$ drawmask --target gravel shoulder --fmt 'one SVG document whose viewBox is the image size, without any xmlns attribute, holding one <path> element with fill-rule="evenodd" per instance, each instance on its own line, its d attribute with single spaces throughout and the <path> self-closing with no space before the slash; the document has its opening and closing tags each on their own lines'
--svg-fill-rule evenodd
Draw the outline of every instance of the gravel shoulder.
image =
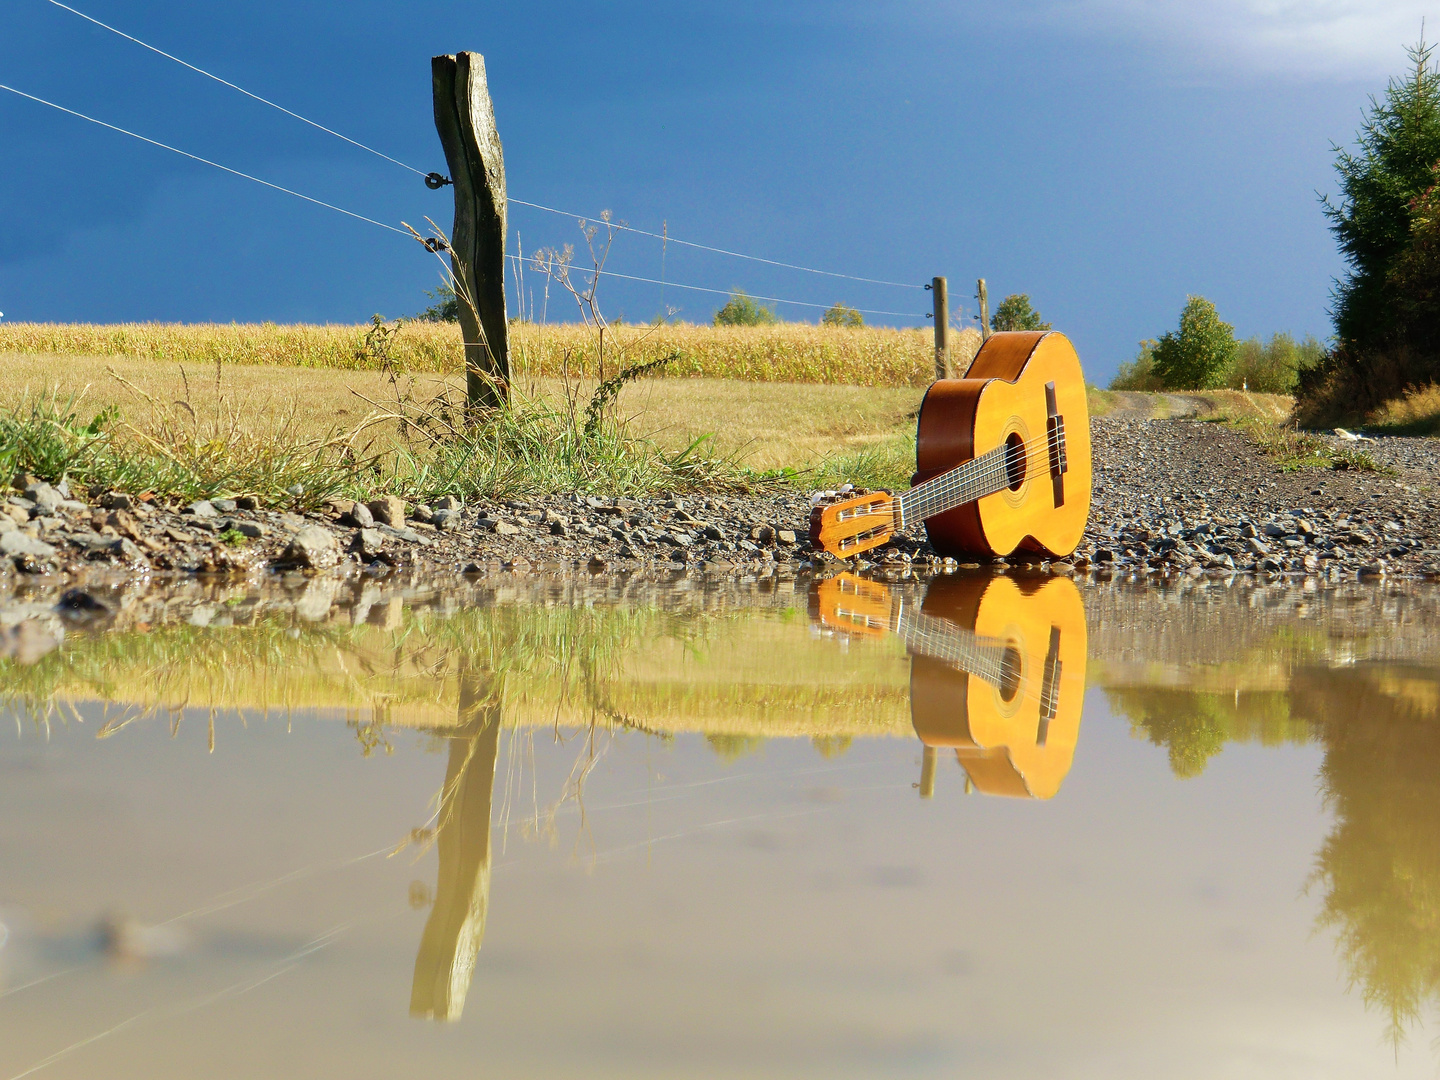
<svg viewBox="0 0 1440 1080">
<path fill-rule="evenodd" d="M 403 568 L 482 573 L 503 569 L 585 569 L 591 572 L 760 574 L 820 570 L 829 559 L 810 552 L 806 534 L 811 498 L 806 492 L 745 496 L 632 499 L 574 496 L 465 505 L 448 497 L 431 506 L 408 506 L 392 497 L 362 504 L 336 500 L 319 513 L 301 514 L 240 499 L 165 506 L 122 492 L 77 492 L 24 477 L 0 502 L 0 574 L 84 576 L 91 571 L 188 575 L 367 567 L 380 574 Z M 1122 411 L 1092 420 L 1095 478 L 1092 517 L 1086 537 L 1073 559 L 1047 564 L 1056 572 L 1159 574 L 1297 574 L 1344 578 L 1363 576 L 1440 576 L 1440 499 L 1435 486 L 1440 439 L 1380 438 L 1362 446 L 1387 472 L 1282 470 L 1238 429 L 1217 423 L 1139 417 Z M 936 558 L 920 530 L 870 554 L 868 565 L 883 573 L 955 565 Z"/>
</svg>

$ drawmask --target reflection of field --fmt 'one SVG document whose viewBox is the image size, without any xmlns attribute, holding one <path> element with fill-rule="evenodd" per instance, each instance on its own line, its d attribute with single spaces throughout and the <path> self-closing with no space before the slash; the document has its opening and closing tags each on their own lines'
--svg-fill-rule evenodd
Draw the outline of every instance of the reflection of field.
<svg viewBox="0 0 1440 1080">
<path fill-rule="evenodd" d="M 376 614 L 395 625 L 318 625 L 299 632 L 282 619 L 214 630 L 185 625 L 76 639 L 29 668 L 10 668 L 5 683 L 9 693 L 39 711 L 98 701 L 112 706 L 112 726 L 143 712 L 203 709 L 282 715 L 303 710 L 371 727 L 447 729 L 456 725 L 461 674 L 484 671 L 501 697 L 505 725 L 634 727 L 659 733 L 699 732 L 722 736 L 848 737 L 909 734 L 908 664 L 897 642 L 855 642 L 846 647 L 808 634 L 802 614 L 791 607 L 733 617 L 686 618 L 645 609 L 494 607 L 438 618 L 382 608 Z"/>
</svg>

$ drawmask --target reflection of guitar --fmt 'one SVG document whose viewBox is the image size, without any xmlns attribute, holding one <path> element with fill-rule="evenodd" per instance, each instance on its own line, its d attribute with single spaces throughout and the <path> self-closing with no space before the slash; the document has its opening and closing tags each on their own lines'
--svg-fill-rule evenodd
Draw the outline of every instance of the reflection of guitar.
<svg viewBox="0 0 1440 1080">
<path fill-rule="evenodd" d="M 962 379 L 936 381 L 924 397 L 917 428 L 917 467 L 912 488 L 900 494 L 880 491 L 813 508 L 811 520 L 811 543 L 840 557 L 851 557 L 882 544 L 907 525 L 924 521 L 932 545 L 941 555 L 1007 555 L 1019 548 L 1064 556 L 1074 551 L 1084 533 L 1092 491 L 1087 391 L 1077 355 L 1062 333 L 1000 332 L 987 339 Z"/>
<path fill-rule="evenodd" d="M 936 748 L 952 748 L 975 788 L 993 794 L 1049 799 L 1057 792 L 1071 765 L 1078 735 L 1085 682 L 1087 636 L 1083 604 L 1074 582 L 1062 577 L 1029 580 L 1004 577 L 947 577 L 934 579 L 918 612 L 907 608 L 902 599 L 883 585 L 844 573 L 821 583 L 816 590 L 814 616 L 825 625 L 848 634 L 898 634 L 911 654 L 911 721 L 926 750 L 921 792 L 928 797 L 933 787 Z"/>
</svg>

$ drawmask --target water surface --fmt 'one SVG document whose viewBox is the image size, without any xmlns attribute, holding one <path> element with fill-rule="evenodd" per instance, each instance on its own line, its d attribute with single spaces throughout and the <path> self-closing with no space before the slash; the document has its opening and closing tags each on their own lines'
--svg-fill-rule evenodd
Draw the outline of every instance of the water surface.
<svg viewBox="0 0 1440 1080">
<path fill-rule="evenodd" d="M 0 664 L 13 729 L 0 747 L 0 1077 L 780 1076 L 1175 1077 L 1434 1075 L 1438 1061 L 1428 1026 L 1440 986 L 1439 592 L 1418 588 L 1193 582 L 1174 588 L 988 576 L 937 580 L 634 584 L 572 578 L 211 585 L 108 594 L 109 615 L 59 618 L 49 596 L 10 597 L 8 620 L 29 615 L 28 646 Z"/>
</svg>

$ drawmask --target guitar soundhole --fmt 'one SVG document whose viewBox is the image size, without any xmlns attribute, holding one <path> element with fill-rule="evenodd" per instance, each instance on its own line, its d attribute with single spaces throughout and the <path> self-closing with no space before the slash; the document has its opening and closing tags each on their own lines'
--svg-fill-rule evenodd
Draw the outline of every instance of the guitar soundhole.
<svg viewBox="0 0 1440 1080">
<path fill-rule="evenodd" d="M 1005 467 L 1009 490 L 1018 491 L 1025 479 L 1026 473 L 1026 453 L 1023 439 L 1018 432 L 1012 432 L 1006 439 Z"/>
<path fill-rule="evenodd" d="M 1001 660 L 998 691 L 1002 701 L 1007 704 L 1014 700 L 1019 690 L 1021 677 L 1022 658 L 1018 649 L 1012 645 L 1006 647 Z"/>
</svg>

